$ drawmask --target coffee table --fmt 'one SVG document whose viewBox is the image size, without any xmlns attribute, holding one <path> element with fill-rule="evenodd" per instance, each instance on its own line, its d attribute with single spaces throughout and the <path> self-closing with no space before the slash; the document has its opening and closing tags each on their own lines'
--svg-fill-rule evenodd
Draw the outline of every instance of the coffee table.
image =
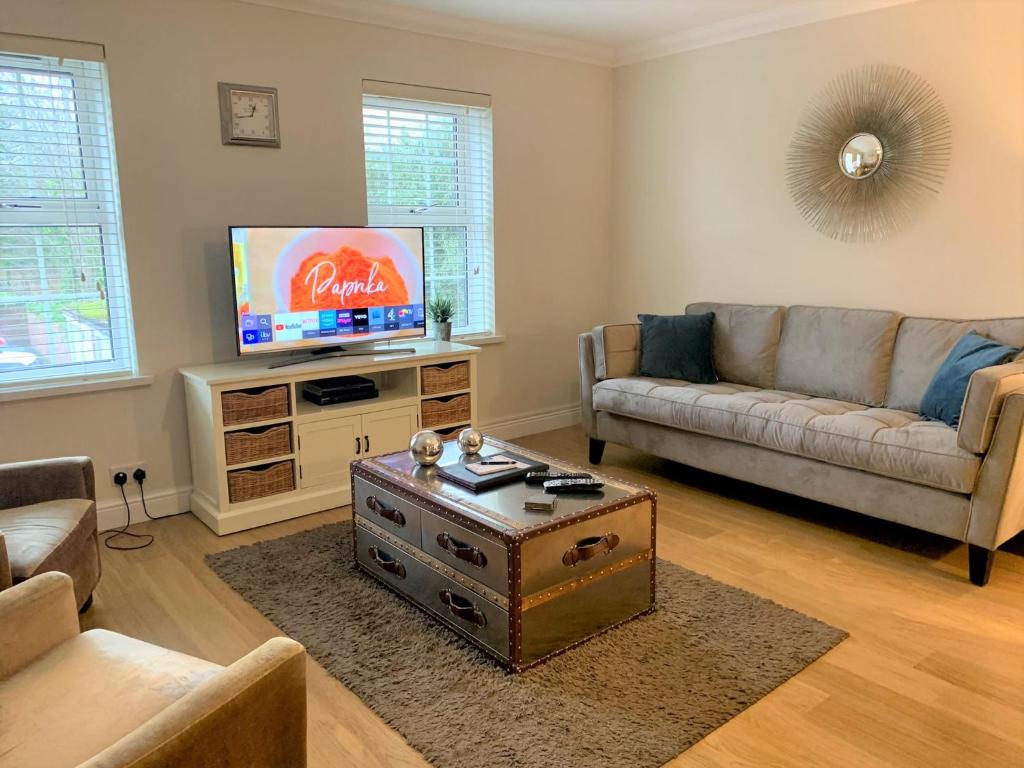
<svg viewBox="0 0 1024 768">
<path fill-rule="evenodd" d="M 420 467 L 405 451 L 352 463 L 352 492 L 355 533 L 355 559 L 358 567 L 474 644 L 511 671 L 519 672 L 654 608 L 655 583 L 656 497 L 652 490 L 592 473 L 606 484 L 598 493 L 561 496 L 553 512 L 526 511 L 524 498 L 541 490 L 520 481 L 477 493 L 439 478 L 436 467 Z M 447 442 L 438 466 L 460 461 L 466 463 L 509 451 L 550 465 L 553 471 L 591 471 L 488 437 L 479 456 L 463 457 L 454 441 Z"/>
</svg>

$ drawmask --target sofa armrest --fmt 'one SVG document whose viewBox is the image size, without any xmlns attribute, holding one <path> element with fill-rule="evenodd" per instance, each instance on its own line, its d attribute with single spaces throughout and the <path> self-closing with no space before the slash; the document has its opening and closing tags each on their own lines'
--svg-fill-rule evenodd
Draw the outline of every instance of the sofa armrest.
<svg viewBox="0 0 1024 768">
<path fill-rule="evenodd" d="M 60 572 L 46 572 L 0 592 L 0 680 L 6 679 L 58 645 L 78 635 L 80 631 L 72 578 Z"/>
<path fill-rule="evenodd" d="M 962 448 L 977 454 L 983 454 L 988 451 L 1005 398 L 1009 393 L 1024 389 L 1024 362 L 1014 362 L 980 369 L 971 376 L 962 408 L 958 431 L 958 445 Z"/>
<path fill-rule="evenodd" d="M 5 539 L 2 531 L 0 531 L 0 591 L 12 587 L 13 581 Z"/>
<path fill-rule="evenodd" d="M 85 456 L 60 458 L 12 463 L 0 465 L 0 509 L 22 506 L 58 499 L 78 498 L 96 501 L 94 473 L 91 460 Z"/>
<path fill-rule="evenodd" d="M 603 325 L 595 327 L 592 332 L 596 380 L 600 381 L 605 379 L 636 375 L 639 369 L 640 351 L 640 325 L 636 323 L 625 324 Z"/>
<path fill-rule="evenodd" d="M 1011 394 L 1005 397 L 1001 414 L 996 425 L 990 448 L 985 456 L 971 502 L 971 509 L 965 541 L 992 550 L 1024 529 L 1024 392 Z"/>
<path fill-rule="evenodd" d="M 306 656 L 303 646 L 290 639 L 277 636 L 206 681 L 141 726 L 86 762 L 78 768 L 153 768 L 169 766 L 246 766 L 250 768 L 306 768 Z"/>
</svg>

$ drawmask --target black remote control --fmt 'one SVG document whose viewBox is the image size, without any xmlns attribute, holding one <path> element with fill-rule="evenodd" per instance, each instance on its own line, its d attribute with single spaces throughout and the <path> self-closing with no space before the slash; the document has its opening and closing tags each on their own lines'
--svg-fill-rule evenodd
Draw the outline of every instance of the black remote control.
<svg viewBox="0 0 1024 768">
<path fill-rule="evenodd" d="M 543 485 L 545 492 L 554 494 L 561 493 L 568 493 L 591 492 L 600 490 L 604 484 L 601 480 L 589 479 L 557 479 L 545 481 Z"/>
<path fill-rule="evenodd" d="M 565 479 L 579 479 L 583 480 L 592 479 L 592 475 L 584 472 L 576 473 L 564 473 L 548 471 L 531 471 L 526 476 L 525 480 L 526 484 L 532 486 L 541 485 L 550 480 Z"/>
</svg>

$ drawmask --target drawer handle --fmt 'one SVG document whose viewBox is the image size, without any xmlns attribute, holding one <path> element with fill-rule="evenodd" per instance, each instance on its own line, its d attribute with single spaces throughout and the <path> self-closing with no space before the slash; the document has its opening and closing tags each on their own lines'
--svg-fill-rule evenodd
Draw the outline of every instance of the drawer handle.
<svg viewBox="0 0 1024 768">
<path fill-rule="evenodd" d="M 439 597 L 442 603 L 446 605 L 454 616 L 482 628 L 486 626 L 487 622 L 486 617 L 472 602 L 448 590 L 443 590 L 439 592 Z"/>
<path fill-rule="evenodd" d="M 579 541 L 563 555 L 562 561 L 565 566 L 574 567 L 577 563 L 588 560 L 599 555 L 610 553 L 620 542 L 620 537 L 612 532 L 602 536 L 589 537 Z"/>
<path fill-rule="evenodd" d="M 366 503 L 369 509 L 376 513 L 381 517 L 389 521 L 399 527 L 404 527 L 406 523 L 405 517 L 400 511 L 381 502 L 376 496 L 371 495 L 366 498 Z"/>
<path fill-rule="evenodd" d="M 439 546 L 443 549 L 457 558 L 479 568 L 484 568 L 487 564 L 487 560 L 486 556 L 480 549 L 471 546 L 454 538 L 447 532 L 442 532 L 437 535 L 436 539 Z"/>
<path fill-rule="evenodd" d="M 396 576 L 400 579 L 406 578 L 406 569 L 402 563 L 380 551 L 376 546 L 371 546 L 368 551 L 369 554 L 375 563 L 383 570 Z"/>
</svg>

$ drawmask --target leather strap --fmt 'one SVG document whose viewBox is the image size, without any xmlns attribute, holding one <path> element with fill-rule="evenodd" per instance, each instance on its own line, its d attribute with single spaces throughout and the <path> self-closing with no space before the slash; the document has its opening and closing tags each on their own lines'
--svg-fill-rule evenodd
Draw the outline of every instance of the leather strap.
<svg viewBox="0 0 1024 768">
<path fill-rule="evenodd" d="M 368 551 L 370 556 L 376 564 L 383 570 L 396 576 L 400 579 L 404 579 L 407 576 L 405 567 L 400 561 L 385 554 L 375 546 L 371 546 Z"/>
<path fill-rule="evenodd" d="M 487 563 L 486 555 L 479 549 L 456 539 L 446 532 L 442 532 L 437 535 L 436 539 L 439 546 L 443 549 L 459 559 L 469 563 L 479 568 L 484 568 Z"/>
<path fill-rule="evenodd" d="M 443 590 L 439 592 L 439 598 L 449 609 L 454 616 L 482 628 L 486 626 L 487 622 L 486 616 L 470 601 L 448 590 Z"/>
<path fill-rule="evenodd" d="M 573 567 L 579 563 L 593 558 L 597 556 L 610 553 L 620 542 L 620 537 L 614 533 L 609 533 L 602 536 L 589 537 L 579 541 L 563 555 L 562 562 L 566 567 Z"/>
<path fill-rule="evenodd" d="M 398 509 L 389 506 L 380 501 L 375 495 L 371 495 L 366 498 L 366 504 L 368 508 L 383 518 L 389 521 L 399 527 L 404 527 L 406 523 L 405 517 Z"/>
</svg>

